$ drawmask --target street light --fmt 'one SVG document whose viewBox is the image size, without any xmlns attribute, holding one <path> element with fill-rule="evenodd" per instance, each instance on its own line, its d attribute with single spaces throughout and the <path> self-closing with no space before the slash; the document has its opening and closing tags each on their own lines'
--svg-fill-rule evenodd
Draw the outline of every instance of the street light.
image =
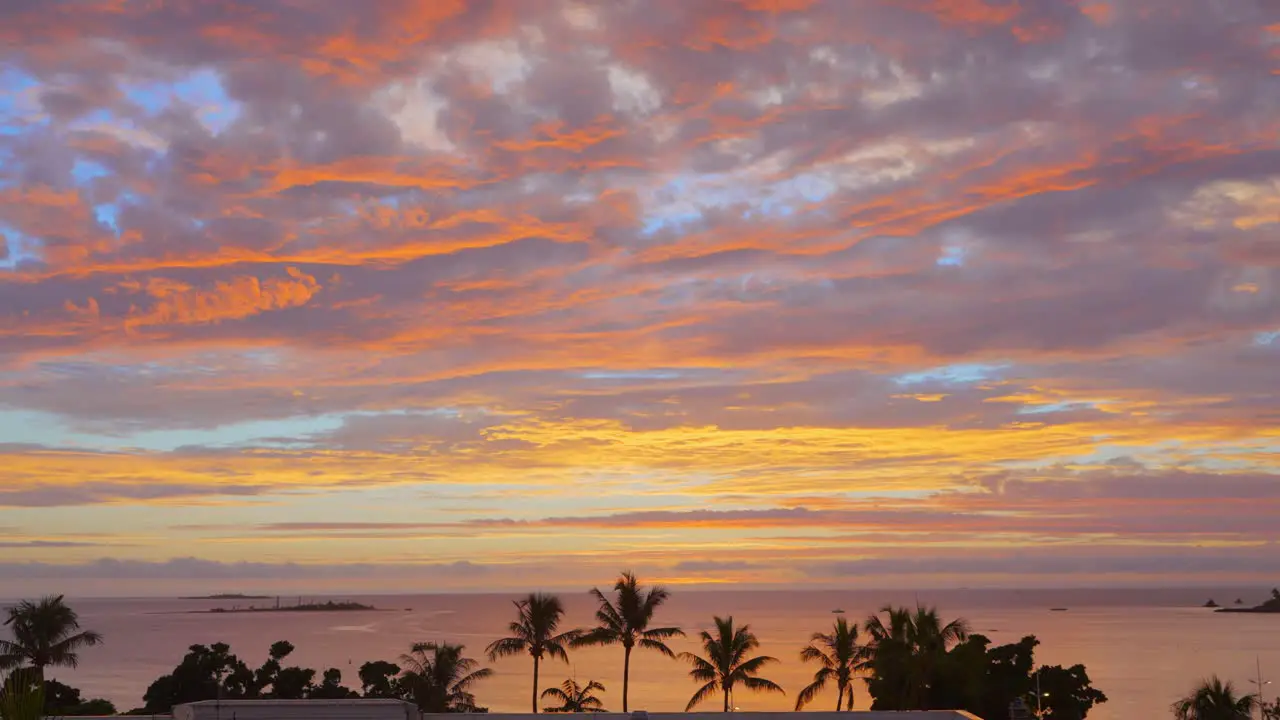
<svg viewBox="0 0 1280 720">
<path fill-rule="evenodd" d="M 1037 717 L 1043 717 L 1043 709 L 1042 702 L 1043 698 L 1049 697 L 1049 693 L 1041 691 L 1040 677 L 1042 668 L 1036 671 L 1036 685 L 1037 707 Z"/>
<path fill-rule="evenodd" d="M 1260 658 L 1255 657 L 1255 664 L 1256 674 L 1255 678 L 1249 680 L 1249 682 L 1257 687 L 1259 699 L 1262 696 L 1265 686 L 1270 685 L 1272 681 L 1264 681 L 1262 677 L 1260 666 Z"/>
</svg>

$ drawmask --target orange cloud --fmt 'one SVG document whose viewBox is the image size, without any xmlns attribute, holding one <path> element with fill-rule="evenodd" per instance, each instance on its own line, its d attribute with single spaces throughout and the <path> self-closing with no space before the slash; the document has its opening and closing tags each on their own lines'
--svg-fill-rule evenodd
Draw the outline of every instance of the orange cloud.
<svg viewBox="0 0 1280 720">
<path fill-rule="evenodd" d="M 241 276 L 228 281 L 216 283 L 212 289 L 204 290 L 161 278 L 152 278 L 145 290 L 155 300 L 149 309 L 132 315 L 125 321 L 125 328 L 129 330 L 158 325 L 214 324 L 228 320 L 240 319 L 266 312 L 305 305 L 320 289 L 319 283 L 311 276 L 289 266 L 286 270 L 288 278 L 275 277 L 264 280 L 251 276 Z"/>
<path fill-rule="evenodd" d="M 986 0 L 913 0 L 906 5 L 934 15 L 944 22 L 961 25 L 990 26 L 1008 24 L 1021 13 L 1017 2 Z"/>
</svg>

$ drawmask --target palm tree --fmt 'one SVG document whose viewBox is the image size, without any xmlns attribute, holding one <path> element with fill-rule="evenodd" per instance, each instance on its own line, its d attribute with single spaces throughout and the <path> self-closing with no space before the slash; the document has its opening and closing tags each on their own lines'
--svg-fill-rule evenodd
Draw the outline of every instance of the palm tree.
<svg viewBox="0 0 1280 720">
<path fill-rule="evenodd" d="M 910 625 L 914 633 L 913 642 L 918 649 L 924 652 L 945 652 L 950 646 L 963 641 L 968 637 L 969 629 L 967 621 L 963 619 L 957 619 L 945 624 L 941 621 L 936 608 L 918 607 Z"/>
<path fill-rule="evenodd" d="M 35 669 L 40 678 L 44 679 L 44 668 L 51 666 L 77 667 L 79 649 L 100 644 L 103 636 L 94 631 L 81 631 L 77 613 L 63 602 L 63 595 L 46 597 L 37 602 L 23 601 L 7 610 L 5 625 L 11 628 L 14 640 L 0 640 L 0 672 L 28 664 Z"/>
<path fill-rule="evenodd" d="M 842 617 L 837 619 L 830 633 L 813 633 L 811 644 L 801 651 L 800 656 L 803 661 L 818 661 L 823 666 L 815 672 L 813 682 L 804 688 L 797 698 L 795 710 L 799 711 L 822 691 L 830 680 L 835 679 L 837 688 L 836 712 L 842 709 L 852 710 L 854 701 L 852 681 L 854 675 L 867 666 L 867 649 L 857 644 L 857 624 L 851 625 Z"/>
<path fill-rule="evenodd" d="M 717 691 L 723 692 L 723 711 L 729 712 L 733 688 L 739 684 L 755 692 L 767 691 L 785 694 L 784 690 L 774 682 L 756 676 L 764 665 L 777 662 L 776 658 L 768 656 L 758 656 L 747 659 L 746 655 L 759 646 L 758 640 L 746 624 L 734 629 L 732 616 L 725 618 L 715 617 L 716 635 L 704 630 L 700 634 L 706 658 L 689 653 L 681 653 L 680 657 L 690 662 L 693 666 L 689 673 L 691 678 L 705 683 L 691 698 L 686 707 L 686 713 Z"/>
<path fill-rule="evenodd" d="M 533 659 L 532 713 L 538 713 L 538 689 L 539 665 L 545 655 L 568 662 L 566 646 L 582 634 L 581 630 L 571 630 L 557 634 L 559 624 L 564 612 L 562 603 L 557 596 L 531 592 L 526 598 L 514 602 L 518 612 L 518 620 L 508 625 L 512 636 L 495 641 L 487 647 L 487 653 L 490 660 L 527 652 Z"/>
<path fill-rule="evenodd" d="M 1216 675 L 1198 685 L 1194 692 L 1173 704 L 1172 709 L 1177 720 L 1249 720 L 1252 716 L 1252 711 L 1257 705 L 1257 698 L 1253 695 L 1238 696 L 1231 682 L 1223 682 Z"/>
<path fill-rule="evenodd" d="M 605 687 L 600 683 L 593 681 L 589 681 L 586 686 L 581 686 L 573 679 L 566 679 L 559 688 L 554 687 L 548 688 L 542 692 L 541 697 L 558 700 L 561 704 L 556 707 L 547 708 L 545 712 L 558 713 L 580 713 L 585 712 L 602 713 L 606 712 L 600 699 L 592 694 L 593 690 L 605 691 Z"/>
<path fill-rule="evenodd" d="M 885 684 L 896 710 L 921 710 L 928 704 L 927 693 L 937 661 L 952 645 L 964 641 L 968 635 L 968 624 L 964 619 L 959 619 L 943 624 L 935 608 L 917 607 L 914 612 L 904 607 L 894 608 L 887 606 L 880 611 L 887 616 L 888 624 L 878 615 L 873 615 L 865 622 L 865 629 L 871 637 L 869 667 L 873 668 L 876 682 Z"/>
<path fill-rule="evenodd" d="M 911 693 L 911 665 L 912 649 L 910 640 L 911 612 L 906 608 L 894 608 L 887 606 L 880 610 L 887 616 L 884 620 L 877 614 L 867 618 L 864 628 L 872 640 L 868 648 L 870 666 L 873 671 L 867 683 L 874 696 L 886 699 L 886 709 L 905 710 L 909 707 L 909 697 Z"/>
<path fill-rule="evenodd" d="M 616 601 L 611 601 L 596 587 L 590 591 L 600 604 L 596 614 L 598 626 L 574 640 L 573 645 L 600 645 L 621 644 L 624 649 L 624 671 L 622 697 L 622 712 L 628 712 L 629 667 L 632 650 L 637 646 L 657 651 L 668 657 L 675 657 L 674 652 L 662 641 L 685 634 L 678 627 L 648 628 L 656 609 L 668 599 L 669 593 L 662 586 L 655 586 L 645 591 L 633 573 L 626 571 L 616 581 L 614 587 Z"/>
<path fill-rule="evenodd" d="M 476 700 L 470 689 L 476 682 L 492 675 L 492 669 L 480 668 L 475 660 L 462 655 L 465 646 L 428 642 L 412 644 L 410 653 L 401 655 L 399 661 L 402 667 L 401 684 L 407 689 L 421 711 L 429 713 L 468 712 L 476 710 Z"/>
</svg>

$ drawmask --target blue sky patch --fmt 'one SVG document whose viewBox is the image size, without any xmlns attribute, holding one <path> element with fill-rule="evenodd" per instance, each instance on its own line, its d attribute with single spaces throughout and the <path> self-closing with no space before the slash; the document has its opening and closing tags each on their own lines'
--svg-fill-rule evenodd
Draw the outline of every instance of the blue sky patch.
<svg viewBox="0 0 1280 720">
<path fill-rule="evenodd" d="M 900 385 L 912 385 L 936 382 L 952 384 L 973 384 L 996 378 L 1001 370 L 1008 368 L 1008 364 L 985 364 L 963 363 L 943 366 L 923 371 L 903 374 L 893 377 L 894 382 Z"/>
<path fill-rule="evenodd" d="M 955 267 L 964 266 L 967 254 L 967 248 L 956 245 L 945 247 L 936 261 L 937 266 L 950 267 Z"/>
<path fill-rule="evenodd" d="M 649 212 L 642 226 L 644 235 L 652 235 L 664 229 L 677 229 L 702 218 L 706 210 L 746 205 L 743 215 L 745 219 L 793 216 L 801 206 L 825 201 L 838 190 L 838 186 L 830 179 L 814 173 L 805 173 L 776 182 L 764 184 L 729 174 L 720 173 L 705 175 L 683 175 L 672 179 L 654 191 L 648 203 Z"/>
<path fill-rule="evenodd" d="M 343 414 L 304 416 L 283 419 L 239 422 L 212 428 L 145 430 L 115 434 L 98 433 L 70 427 L 59 415 L 39 411 L 19 410 L 0 411 L 0 434 L 7 442 L 39 444 L 54 447 L 70 447 L 106 451 L 129 448 L 160 452 L 169 452 L 185 446 L 235 447 L 268 444 L 278 447 L 281 443 L 268 441 L 285 438 L 305 442 L 307 436 L 334 430 L 342 426 Z"/>
<path fill-rule="evenodd" d="M 211 133 L 218 134 L 235 121 L 240 115 L 241 105 L 228 96 L 218 73 L 206 68 L 192 73 L 182 80 L 172 83 L 145 83 L 126 86 L 124 94 L 150 114 L 154 115 L 164 110 L 176 99 L 194 107 L 199 120 Z"/>
<path fill-rule="evenodd" d="M 95 217 L 99 223 L 107 227 L 111 228 L 114 232 L 119 233 L 118 215 L 119 209 L 115 203 L 105 203 L 94 206 L 94 211 Z"/>
<path fill-rule="evenodd" d="M 1086 401 L 1075 401 L 1073 402 L 1066 401 L 1024 406 L 1017 410 L 1017 414 L 1024 415 L 1030 415 L 1045 414 L 1098 408 L 1095 403 Z"/>
<path fill-rule="evenodd" d="M 73 164 L 72 173 L 73 180 L 79 185 L 85 184 L 96 178 L 101 177 L 109 176 L 110 174 L 106 167 L 96 161 L 81 159 L 76 159 Z"/>
</svg>

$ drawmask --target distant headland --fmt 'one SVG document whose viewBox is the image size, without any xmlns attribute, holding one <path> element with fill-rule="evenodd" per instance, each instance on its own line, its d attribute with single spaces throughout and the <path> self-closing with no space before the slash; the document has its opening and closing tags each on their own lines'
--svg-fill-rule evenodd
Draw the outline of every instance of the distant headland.
<svg viewBox="0 0 1280 720">
<path fill-rule="evenodd" d="M 1272 593 L 1272 597 L 1261 604 L 1250 608 L 1239 607 L 1225 608 L 1217 608 L 1214 612 L 1225 613 L 1269 613 L 1280 614 L 1280 588 L 1273 588 Z"/>
<path fill-rule="evenodd" d="M 193 614 L 221 614 L 244 613 L 282 612 L 340 612 L 363 611 L 380 611 L 380 608 L 355 602 L 339 602 L 329 601 L 322 603 L 300 603 L 289 605 L 282 605 L 277 601 L 276 605 L 263 607 L 253 606 L 224 608 L 224 607 L 201 610 L 187 611 Z"/>
<path fill-rule="evenodd" d="M 264 595 L 256 595 L 236 593 L 221 593 L 212 595 L 198 596 L 187 596 L 179 598 L 185 600 L 225 600 L 258 599 L 268 599 L 272 596 Z"/>
</svg>

